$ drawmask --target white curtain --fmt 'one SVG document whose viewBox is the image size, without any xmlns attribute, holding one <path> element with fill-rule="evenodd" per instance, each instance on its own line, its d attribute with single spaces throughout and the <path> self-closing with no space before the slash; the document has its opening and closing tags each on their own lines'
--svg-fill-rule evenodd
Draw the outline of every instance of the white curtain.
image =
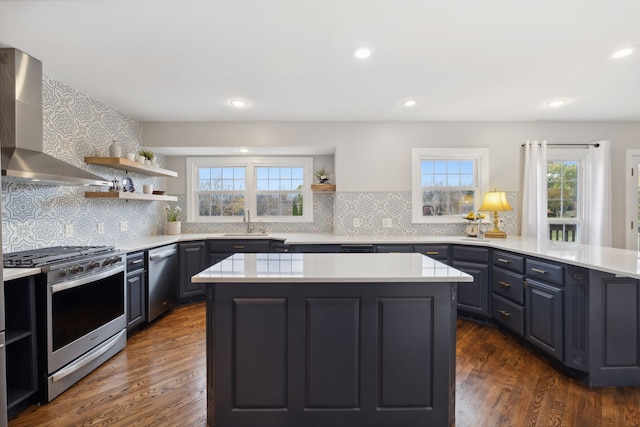
<svg viewBox="0 0 640 427">
<path fill-rule="evenodd" d="M 586 190 L 588 194 L 586 198 L 585 209 L 585 228 L 582 234 L 582 242 L 589 244 L 601 246 L 611 246 L 612 242 L 611 209 L 611 177 L 610 146 L 609 141 L 600 141 L 598 147 L 589 145 L 585 168 L 586 176 Z"/>
<path fill-rule="evenodd" d="M 522 197 L 522 224 L 521 235 L 527 237 L 533 237 L 539 239 L 548 239 L 547 230 L 547 141 L 527 141 L 525 144 L 524 173 Z"/>
</svg>

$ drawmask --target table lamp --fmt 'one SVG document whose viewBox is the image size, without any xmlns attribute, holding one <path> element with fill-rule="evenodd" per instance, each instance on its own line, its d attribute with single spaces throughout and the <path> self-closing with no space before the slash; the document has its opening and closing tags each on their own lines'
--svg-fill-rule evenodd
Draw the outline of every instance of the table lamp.
<svg viewBox="0 0 640 427">
<path fill-rule="evenodd" d="M 485 232 L 485 236 L 491 238 L 506 238 L 506 233 L 498 228 L 498 211 L 511 211 L 512 209 L 507 200 L 505 192 L 502 191 L 484 192 L 484 199 L 479 211 L 493 211 L 494 215 L 494 219 L 493 222 L 494 226 L 493 230 Z"/>
</svg>

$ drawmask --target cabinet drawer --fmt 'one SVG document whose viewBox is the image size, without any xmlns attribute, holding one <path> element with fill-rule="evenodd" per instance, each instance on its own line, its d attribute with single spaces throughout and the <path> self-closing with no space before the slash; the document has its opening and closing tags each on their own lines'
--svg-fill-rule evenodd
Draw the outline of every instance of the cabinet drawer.
<svg viewBox="0 0 640 427">
<path fill-rule="evenodd" d="M 448 261 L 449 257 L 449 245 L 414 245 L 414 252 L 423 254 L 430 257 L 440 261 Z"/>
<path fill-rule="evenodd" d="M 524 308 L 498 295 L 493 294 L 492 303 L 492 317 L 495 321 L 508 328 L 520 335 L 524 336 Z"/>
<path fill-rule="evenodd" d="M 521 256 L 505 252 L 499 251 L 493 251 L 492 260 L 493 264 L 502 268 L 510 270 L 519 273 L 524 273 L 524 258 Z"/>
<path fill-rule="evenodd" d="M 376 252 L 381 253 L 411 253 L 413 249 L 411 245 L 389 245 L 384 244 L 380 245 L 376 245 Z"/>
<path fill-rule="evenodd" d="M 522 275 L 496 267 L 494 267 L 493 270 L 492 291 L 521 305 L 524 305 L 524 297 L 525 293 L 524 288 L 524 279 Z"/>
<path fill-rule="evenodd" d="M 215 240 L 209 241 L 209 252 L 224 253 L 231 253 L 242 252 L 249 253 L 270 252 L 270 240 Z"/>
<path fill-rule="evenodd" d="M 489 259 L 489 249 L 485 248 L 478 248 L 462 246 L 453 246 L 452 253 L 453 260 L 454 259 L 465 261 L 475 261 L 479 262 L 488 263 Z"/>
<path fill-rule="evenodd" d="M 127 254 L 127 272 L 130 272 L 144 268 L 144 263 L 145 259 L 144 252 L 139 252 L 135 253 Z"/>
<path fill-rule="evenodd" d="M 540 279 L 544 281 L 554 283 L 559 285 L 563 285 L 563 267 L 549 263 L 535 260 L 527 259 L 526 262 L 526 276 Z"/>
</svg>

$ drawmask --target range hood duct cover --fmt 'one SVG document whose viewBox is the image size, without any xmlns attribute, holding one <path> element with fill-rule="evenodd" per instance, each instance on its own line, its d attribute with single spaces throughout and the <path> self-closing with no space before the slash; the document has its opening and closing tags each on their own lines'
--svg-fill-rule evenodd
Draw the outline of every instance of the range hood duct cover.
<svg viewBox="0 0 640 427">
<path fill-rule="evenodd" d="M 60 185 L 82 185 L 111 186 L 111 183 L 96 175 L 47 154 L 43 150 L 42 70 L 42 62 L 16 49 L 2 48 L 0 52 L 0 134 L 2 178 L 6 181 L 20 181 L 39 184 Z"/>
</svg>

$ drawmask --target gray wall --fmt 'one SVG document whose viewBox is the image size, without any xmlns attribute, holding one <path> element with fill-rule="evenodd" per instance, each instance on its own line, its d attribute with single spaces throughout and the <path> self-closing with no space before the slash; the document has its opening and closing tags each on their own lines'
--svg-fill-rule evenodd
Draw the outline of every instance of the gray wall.
<svg viewBox="0 0 640 427">
<path fill-rule="evenodd" d="M 640 122 L 245 122 L 189 123 L 159 123 L 145 122 L 144 127 L 143 144 L 147 146 L 166 147 L 241 147 L 335 147 L 335 182 L 339 192 L 411 192 L 410 149 L 416 147 L 490 147 L 490 187 L 518 193 L 521 187 L 521 144 L 529 139 L 546 140 L 551 143 L 585 143 L 601 140 L 610 140 L 612 144 L 614 247 L 624 247 L 624 223 L 625 149 L 640 149 Z M 335 229 L 340 234 L 346 230 Z M 337 210 L 336 220 L 341 214 Z"/>
</svg>

